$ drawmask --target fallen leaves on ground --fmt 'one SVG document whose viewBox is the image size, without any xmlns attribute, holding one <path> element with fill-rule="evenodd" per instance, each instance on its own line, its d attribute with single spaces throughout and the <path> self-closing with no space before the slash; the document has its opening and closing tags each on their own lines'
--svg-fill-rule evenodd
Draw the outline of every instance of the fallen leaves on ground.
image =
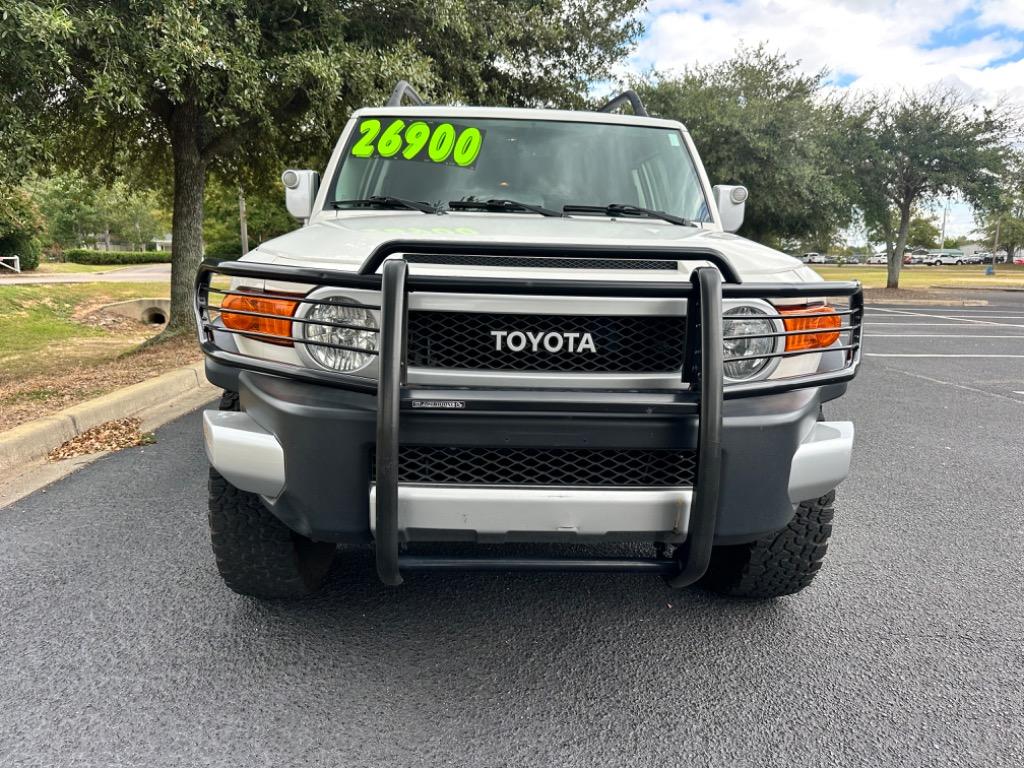
<svg viewBox="0 0 1024 768">
<path fill-rule="evenodd" d="M 116 389 L 140 382 L 181 366 L 198 361 L 202 357 L 194 336 L 189 335 L 163 343 L 148 346 L 138 351 L 100 362 L 86 363 L 71 360 L 53 345 L 44 354 L 63 356 L 67 364 L 59 370 L 20 378 L 6 378 L 0 369 L 0 431 L 7 429 Z"/>
<path fill-rule="evenodd" d="M 141 421 L 137 418 L 131 417 L 109 421 L 94 427 L 71 439 L 49 453 L 48 458 L 52 462 L 104 451 L 116 451 L 131 447 L 155 443 L 154 434 L 140 432 Z"/>
</svg>

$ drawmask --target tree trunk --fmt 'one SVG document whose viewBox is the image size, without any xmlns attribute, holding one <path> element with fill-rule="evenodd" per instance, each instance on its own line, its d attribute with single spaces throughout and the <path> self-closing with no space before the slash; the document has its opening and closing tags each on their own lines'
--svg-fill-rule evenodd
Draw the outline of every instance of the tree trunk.
<svg viewBox="0 0 1024 768">
<path fill-rule="evenodd" d="M 910 205 L 900 207 L 900 222 L 894 254 L 889 257 L 887 288 L 898 289 L 899 285 L 899 278 L 905 249 L 908 237 L 911 214 Z"/>
<path fill-rule="evenodd" d="M 193 307 L 194 279 L 202 257 L 203 207 L 206 176 L 206 167 L 200 151 L 198 111 L 193 104 L 183 103 L 174 106 L 169 122 L 174 175 L 173 184 L 174 188 L 172 222 L 171 295 L 169 322 L 163 333 L 164 337 L 195 331 Z"/>
</svg>

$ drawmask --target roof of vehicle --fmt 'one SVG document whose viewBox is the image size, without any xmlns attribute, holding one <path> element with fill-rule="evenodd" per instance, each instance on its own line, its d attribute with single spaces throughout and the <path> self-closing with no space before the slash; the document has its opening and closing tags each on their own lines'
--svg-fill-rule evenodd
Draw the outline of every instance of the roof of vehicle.
<svg viewBox="0 0 1024 768">
<path fill-rule="evenodd" d="M 688 130 L 679 121 L 617 113 L 544 109 L 431 105 L 404 105 L 400 106 L 366 107 L 353 112 L 353 118 L 386 116 L 403 117 L 412 115 L 428 118 L 446 118 L 462 116 L 486 119 L 534 120 L 545 120 L 567 122 L 579 122 L 671 128 L 684 131 Z"/>
</svg>

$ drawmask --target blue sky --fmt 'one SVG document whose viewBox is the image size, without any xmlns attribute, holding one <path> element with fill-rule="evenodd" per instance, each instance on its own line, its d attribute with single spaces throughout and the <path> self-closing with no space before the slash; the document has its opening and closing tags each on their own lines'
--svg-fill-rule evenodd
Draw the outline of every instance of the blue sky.
<svg viewBox="0 0 1024 768">
<path fill-rule="evenodd" d="M 764 44 L 799 61 L 808 73 L 828 69 L 832 86 L 838 89 L 895 91 L 922 88 L 938 83 L 954 86 L 979 103 L 991 103 L 1003 96 L 1024 104 L 1024 0 L 776 0 L 651 0 L 644 20 L 648 30 L 628 65 L 634 70 L 673 70 L 699 63 L 713 63 L 728 58 L 738 45 Z M 968 234 L 975 227 L 968 207 L 954 202 L 946 230 L 955 235 Z"/>
</svg>

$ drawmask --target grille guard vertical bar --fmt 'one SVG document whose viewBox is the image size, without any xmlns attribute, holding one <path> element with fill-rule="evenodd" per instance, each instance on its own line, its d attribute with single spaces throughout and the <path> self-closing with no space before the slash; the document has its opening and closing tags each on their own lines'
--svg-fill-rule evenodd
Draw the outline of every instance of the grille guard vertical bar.
<svg viewBox="0 0 1024 768">
<path fill-rule="evenodd" d="M 393 587 L 403 582 L 399 568 L 398 504 L 398 466 L 401 387 L 405 377 L 405 341 L 407 321 L 407 284 L 408 264 L 403 260 L 390 260 L 384 266 L 382 284 L 376 456 L 376 511 L 375 554 L 377 572 L 382 582 Z"/>
<path fill-rule="evenodd" d="M 724 373 L 723 368 L 723 335 L 721 274 L 714 267 L 702 267 L 694 271 L 692 277 L 699 306 L 699 346 L 692 351 L 699 356 L 694 384 L 700 391 L 697 472 L 687 536 L 683 546 L 680 572 L 666 579 L 672 587 L 684 587 L 694 583 L 704 575 L 710 561 L 717 518 L 721 477 L 721 441 Z"/>
</svg>

